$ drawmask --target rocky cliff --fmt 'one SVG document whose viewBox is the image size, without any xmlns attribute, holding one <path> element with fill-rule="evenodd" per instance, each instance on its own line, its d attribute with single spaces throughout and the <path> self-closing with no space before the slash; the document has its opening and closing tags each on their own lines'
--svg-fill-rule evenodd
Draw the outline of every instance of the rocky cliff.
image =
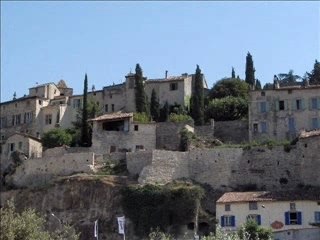
<svg viewBox="0 0 320 240">
<path fill-rule="evenodd" d="M 77 231 L 81 232 L 81 239 L 89 240 L 94 239 L 94 221 L 98 219 L 100 232 L 99 239 L 108 239 L 117 240 L 123 239 L 122 235 L 118 234 L 116 217 L 123 215 L 120 203 L 121 199 L 120 190 L 130 182 L 127 177 L 101 176 L 78 175 L 61 179 L 49 186 L 46 186 L 40 189 L 23 189 L 1 192 L 1 207 L 9 199 L 13 198 L 18 211 L 22 210 L 29 207 L 34 208 L 42 214 L 47 220 L 50 228 L 59 227 L 58 217 L 63 222 L 74 226 Z M 57 218 L 53 217 L 50 213 L 54 213 Z M 130 228 L 127 233 L 130 234 Z"/>
</svg>

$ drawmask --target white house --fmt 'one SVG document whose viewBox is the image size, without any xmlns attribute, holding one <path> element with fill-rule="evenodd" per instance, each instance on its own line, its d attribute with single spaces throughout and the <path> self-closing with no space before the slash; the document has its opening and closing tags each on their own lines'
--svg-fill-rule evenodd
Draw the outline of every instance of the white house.
<svg viewBox="0 0 320 240">
<path fill-rule="evenodd" d="M 234 231 L 238 229 L 249 219 L 253 219 L 260 225 L 264 227 L 271 227 L 273 231 L 275 240 L 320 240 L 320 228 L 311 225 L 315 223 L 320 223 L 320 192 L 314 191 L 291 191 L 269 192 L 230 192 L 226 193 L 218 199 L 216 206 L 216 216 L 222 228 L 228 231 Z"/>
</svg>

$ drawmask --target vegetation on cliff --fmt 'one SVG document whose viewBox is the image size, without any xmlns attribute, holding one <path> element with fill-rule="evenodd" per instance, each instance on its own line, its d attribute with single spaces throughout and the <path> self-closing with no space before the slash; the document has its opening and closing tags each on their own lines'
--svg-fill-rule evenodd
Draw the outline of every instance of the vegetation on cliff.
<svg viewBox="0 0 320 240">
<path fill-rule="evenodd" d="M 200 199 L 204 196 L 204 190 L 199 186 L 188 183 L 172 183 L 165 185 L 154 185 L 148 184 L 143 186 L 137 185 L 132 185 L 123 189 L 122 194 L 123 198 L 122 205 L 125 213 L 133 223 L 136 235 L 145 236 L 150 232 L 152 228 L 154 229 L 158 227 L 162 231 L 166 231 L 169 226 L 179 223 L 180 224 L 194 219 L 196 215 Z"/>
<path fill-rule="evenodd" d="M 35 210 L 30 208 L 25 210 L 21 213 L 17 213 L 12 199 L 11 201 L 8 201 L 7 206 L 0 209 L 0 230 L 1 228 L 0 240 L 12 240 L 16 239 L 33 240 L 37 239 L 46 240 L 61 240 L 65 239 L 72 240 L 78 240 L 80 235 L 81 234 L 76 233 L 73 227 L 61 224 L 60 220 L 56 219 L 56 221 L 59 221 L 59 228 L 54 231 L 47 231 L 47 224 L 44 217 L 40 216 Z"/>
</svg>

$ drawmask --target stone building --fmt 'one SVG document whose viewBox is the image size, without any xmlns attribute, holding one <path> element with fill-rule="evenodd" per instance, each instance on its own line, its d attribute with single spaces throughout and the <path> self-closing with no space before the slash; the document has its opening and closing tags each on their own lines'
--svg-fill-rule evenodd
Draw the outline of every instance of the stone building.
<svg viewBox="0 0 320 240">
<path fill-rule="evenodd" d="M 297 137 L 300 131 L 305 130 L 309 131 L 320 128 L 320 85 L 315 85 L 313 86 L 302 86 L 276 87 L 275 89 L 265 90 L 258 90 L 250 91 L 249 96 L 249 140 L 267 140 L 271 139 L 276 140 L 291 140 Z"/>
<path fill-rule="evenodd" d="M 228 192 L 224 194 L 217 200 L 216 207 L 216 216 L 222 228 L 228 231 L 235 231 L 240 228 L 243 224 L 250 220 L 256 221 L 258 225 L 265 227 L 271 227 L 274 235 L 274 239 L 283 240 L 318 240 L 320 235 L 320 228 L 314 227 L 313 223 L 320 224 L 320 194 L 314 191 L 295 191 L 269 192 Z"/>
<path fill-rule="evenodd" d="M 133 113 L 124 113 L 118 112 L 116 113 L 105 114 L 91 120 L 93 123 L 92 144 L 92 148 L 95 152 L 103 154 L 107 153 L 120 152 L 134 152 L 139 151 L 152 150 L 156 148 L 156 123 L 138 123 L 133 121 Z"/>
<path fill-rule="evenodd" d="M 0 151 L 1 159 L 1 172 L 5 170 L 7 166 L 10 162 L 11 153 L 18 151 L 24 154 L 29 158 L 40 158 L 42 155 L 42 144 L 40 140 L 39 139 L 29 135 L 21 133 L 15 133 L 8 137 L 8 138 L 1 146 L 1 153 Z"/>
<path fill-rule="evenodd" d="M 68 87 L 63 79 L 56 83 L 49 83 L 38 85 L 29 89 L 29 94 L 20 98 L 15 97 L 10 101 L 0 103 L 1 114 L 0 125 L 1 138 L 2 144 L 12 133 L 19 132 L 24 133 L 39 138 L 46 132 L 57 127 L 66 128 L 73 127 L 72 122 L 76 120 L 79 114 L 83 104 L 83 95 L 73 95 L 73 89 Z M 100 114 L 116 112 L 120 111 L 125 112 L 135 112 L 135 79 L 134 74 L 130 73 L 125 77 L 124 82 L 120 84 L 107 86 L 101 90 L 97 90 L 93 87 L 88 93 L 88 102 L 94 102 L 99 108 Z M 169 105 L 178 104 L 189 108 L 189 101 L 191 96 L 194 83 L 194 74 L 182 74 L 181 76 L 175 77 L 167 77 L 160 79 L 144 79 L 146 94 L 150 101 L 153 88 L 159 99 L 160 106 L 163 106 L 167 101 Z M 204 89 L 207 89 L 207 83 L 203 74 Z"/>
</svg>

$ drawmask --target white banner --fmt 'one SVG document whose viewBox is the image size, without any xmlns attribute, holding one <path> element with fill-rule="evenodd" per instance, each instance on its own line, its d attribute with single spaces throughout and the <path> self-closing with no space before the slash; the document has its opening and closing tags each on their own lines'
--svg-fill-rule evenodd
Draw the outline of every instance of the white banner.
<svg viewBox="0 0 320 240">
<path fill-rule="evenodd" d="M 121 217 L 117 217 L 118 223 L 119 234 L 125 234 L 125 228 L 124 230 L 125 226 L 125 217 L 123 216 Z"/>
<path fill-rule="evenodd" d="M 98 235 L 98 220 L 96 220 L 94 226 L 94 237 L 96 237 L 97 239 Z"/>
</svg>

